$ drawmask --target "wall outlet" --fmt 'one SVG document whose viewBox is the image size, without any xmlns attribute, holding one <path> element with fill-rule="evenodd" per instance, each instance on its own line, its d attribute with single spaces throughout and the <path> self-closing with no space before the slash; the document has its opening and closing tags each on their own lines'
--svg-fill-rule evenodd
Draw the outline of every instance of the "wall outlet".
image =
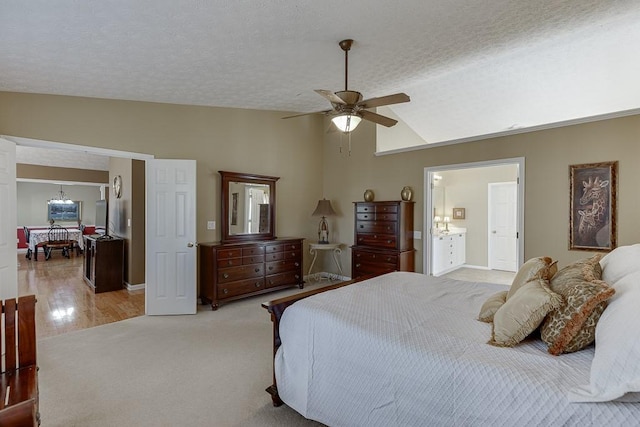
<svg viewBox="0 0 640 427">
<path fill-rule="evenodd" d="M 207 229 L 210 230 L 215 230 L 216 226 L 216 222 L 214 221 L 207 221 Z"/>
<path fill-rule="evenodd" d="M 422 237 L 422 232 L 420 231 L 413 231 L 413 235 L 414 239 L 421 239 Z"/>
</svg>

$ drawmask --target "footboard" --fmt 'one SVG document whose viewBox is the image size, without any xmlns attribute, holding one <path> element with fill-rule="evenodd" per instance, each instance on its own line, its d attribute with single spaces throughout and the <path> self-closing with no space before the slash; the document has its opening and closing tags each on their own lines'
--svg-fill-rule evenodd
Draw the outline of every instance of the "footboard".
<svg viewBox="0 0 640 427">
<path fill-rule="evenodd" d="M 358 282 L 365 280 L 374 276 L 363 276 L 356 279 L 331 285 L 318 289 L 311 290 L 286 297 L 262 303 L 262 307 L 269 311 L 273 325 L 273 353 L 272 357 L 274 358 L 277 350 L 281 343 L 279 332 L 279 328 L 280 320 L 286 308 L 298 301 L 313 295 L 339 288 Z M 274 366 L 273 377 L 273 384 L 265 390 L 272 396 L 273 406 L 279 406 L 283 403 L 278 394 Z"/>
</svg>

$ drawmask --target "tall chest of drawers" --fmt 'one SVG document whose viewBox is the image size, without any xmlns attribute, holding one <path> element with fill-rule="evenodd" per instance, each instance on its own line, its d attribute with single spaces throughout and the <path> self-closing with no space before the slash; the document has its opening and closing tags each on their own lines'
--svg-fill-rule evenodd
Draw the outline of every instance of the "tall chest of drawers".
<svg viewBox="0 0 640 427">
<path fill-rule="evenodd" d="M 283 238 L 272 240 L 237 243 L 205 243 L 199 244 L 199 263 L 200 267 L 199 292 L 202 303 L 209 303 L 215 311 L 223 303 L 247 297 L 283 289 L 288 287 L 297 286 L 302 289 L 304 284 L 302 269 L 303 265 L 302 252 L 303 239 L 297 238 Z"/>
<path fill-rule="evenodd" d="M 379 275 L 394 271 L 415 271 L 415 254 L 413 238 L 413 218 L 414 202 L 406 201 L 382 201 L 380 202 L 355 202 L 354 212 L 355 216 L 354 243 L 352 247 L 352 277 L 356 278 L 364 275 Z"/>
</svg>

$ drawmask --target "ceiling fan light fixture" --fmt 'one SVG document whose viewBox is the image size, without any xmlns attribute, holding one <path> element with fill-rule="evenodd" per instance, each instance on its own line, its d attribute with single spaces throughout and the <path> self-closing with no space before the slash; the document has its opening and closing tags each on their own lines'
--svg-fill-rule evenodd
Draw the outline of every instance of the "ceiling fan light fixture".
<svg viewBox="0 0 640 427">
<path fill-rule="evenodd" d="M 345 133 L 349 133 L 356 129 L 356 128 L 362 120 L 360 116 L 353 114 L 343 114 L 335 117 L 331 119 L 334 124 L 341 132 Z"/>
</svg>

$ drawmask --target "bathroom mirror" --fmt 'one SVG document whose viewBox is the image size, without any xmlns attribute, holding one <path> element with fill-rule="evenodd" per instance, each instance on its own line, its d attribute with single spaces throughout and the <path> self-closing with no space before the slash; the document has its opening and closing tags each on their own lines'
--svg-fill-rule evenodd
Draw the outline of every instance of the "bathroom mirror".
<svg viewBox="0 0 640 427">
<path fill-rule="evenodd" d="M 275 177 L 243 173 L 219 171 L 222 178 L 221 187 L 221 202 L 222 214 L 221 218 L 223 243 L 253 240 L 266 240 L 275 238 L 275 218 L 276 182 L 280 177 Z"/>
</svg>

